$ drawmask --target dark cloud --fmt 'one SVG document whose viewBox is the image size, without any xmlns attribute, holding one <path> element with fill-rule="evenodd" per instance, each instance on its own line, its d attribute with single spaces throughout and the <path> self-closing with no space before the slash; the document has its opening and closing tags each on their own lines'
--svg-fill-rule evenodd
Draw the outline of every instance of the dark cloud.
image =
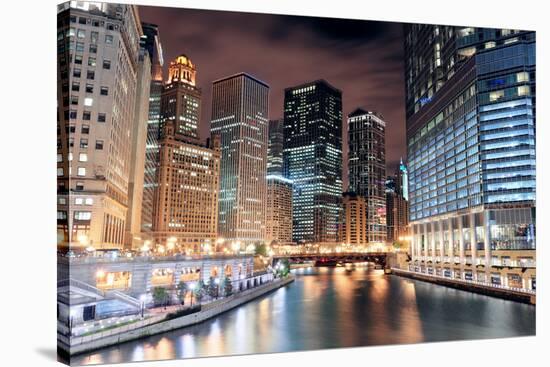
<svg viewBox="0 0 550 367">
<path fill-rule="evenodd" d="M 405 156 L 405 135 L 402 25 L 398 23 L 245 13 L 173 8 L 140 6 L 140 13 L 143 21 L 159 24 L 161 39 L 167 61 L 182 53 L 188 55 L 197 67 L 198 85 L 203 91 L 201 134 L 205 138 L 209 133 L 209 121 L 211 110 L 211 84 L 213 80 L 242 71 L 248 72 L 270 85 L 270 119 L 283 116 L 283 89 L 308 81 L 324 78 L 343 92 L 344 117 L 358 106 L 380 112 L 387 121 L 387 166 L 393 171 L 401 156 Z"/>
</svg>

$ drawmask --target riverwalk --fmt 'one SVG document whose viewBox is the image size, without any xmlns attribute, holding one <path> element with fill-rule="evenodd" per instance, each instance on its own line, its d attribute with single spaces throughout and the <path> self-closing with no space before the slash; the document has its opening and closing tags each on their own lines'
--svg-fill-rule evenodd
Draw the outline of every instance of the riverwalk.
<svg viewBox="0 0 550 367">
<path fill-rule="evenodd" d="M 89 352 L 101 348 L 122 343 L 181 328 L 197 324 L 216 316 L 286 285 L 294 281 L 294 275 L 289 275 L 283 279 L 279 278 L 269 283 L 258 286 L 235 294 L 231 296 L 214 301 L 202 306 L 200 311 L 180 317 L 167 320 L 166 319 L 169 314 L 158 315 L 127 325 L 88 335 L 70 338 L 65 335 L 58 333 L 58 348 L 63 352 L 72 356 L 80 353 Z"/>
</svg>

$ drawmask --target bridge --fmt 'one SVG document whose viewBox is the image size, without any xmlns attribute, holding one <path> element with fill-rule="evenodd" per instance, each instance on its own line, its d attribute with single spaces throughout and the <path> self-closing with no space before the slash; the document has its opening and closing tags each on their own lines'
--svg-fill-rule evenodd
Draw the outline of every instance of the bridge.
<svg viewBox="0 0 550 367">
<path fill-rule="evenodd" d="M 387 252 L 336 252 L 332 253 L 302 253 L 282 254 L 274 255 L 272 262 L 274 264 L 283 259 L 287 259 L 292 264 L 299 264 L 313 261 L 316 266 L 335 266 L 338 264 L 364 262 L 370 262 L 383 267 L 386 265 L 386 261 L 388 254 Z"/>
</svg>

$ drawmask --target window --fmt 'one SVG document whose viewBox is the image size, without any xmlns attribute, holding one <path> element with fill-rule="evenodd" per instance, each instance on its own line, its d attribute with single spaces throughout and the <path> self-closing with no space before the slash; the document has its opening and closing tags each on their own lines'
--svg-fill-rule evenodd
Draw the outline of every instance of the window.
<svg viewBox="0 0 550 367">
<path fill-rule="evenodd" d="M 96 58 L 94 57 L 89 57 L 88 60 L 88 66 L 93 67 L 97 66 L 96 65 Z"/>
<path fill-rule="evenodd" d="M 111 61 L 109 60 L 103 60 L 103 69 L 110 69 L 111 65 Z"/>
<path fill-rule="evenodd" d="M 87 72 L 87 79 L 93 80 L 94 78 L 95 80 L 95 71 L 89 70 Z"/>
<path fill-rule="evenodd" d="M 84 183 L 82 182 L 76 182 L 75 190 L 80 191 L 84 190 Z"/>
<path fill-rule="evenodd" d="M 87 153 L 79 153 L 79 161 L 82 162 L 86 162 L 88 161 L 87 157 Z"/>
<path fill-rule="evenodd" d="M 85 204 L 88 205 L 93 205 L 93 198 L 85 198 Z"/>
<path fill-rule="evenodd" d="M 107 96 L 108 94 L 108 87 L 106 87 L 102 86 L 100 89 L 100 94 L 103 95 Z"/>
<path fill-rule="evenodd" d="M 77 64 L 81 65 L 82 63 L 83 58 L 82 55 L 75 55 L 75 61 L 74 59 L 75 64 Z"/>
<path fill-rule="evenodd" d="M 530 94 L 530 90 L 529 86 L 519 86 L 518 89 L 518 96 L 525 96 Z"/>
<path fill-rule="evenodd" d="M 84 43 L 82 42 L 77 42 L 76 45 L 76 52 L 84 52 Z"/>
<path fill-rule="evenodd" d="M 86 138 L 81 138 L 80 141 L 80 148 L 84 149 L 88 148 L 88 139 Z"/>
<path fill-rule="evenodd" d="M 59 153 L 57 155 L 57 162 L 63 162 L 63 155 Z"/>
<path fill-rule="evenodd" d="M 92 106 L 93 104 L 93 98 L 87 97 L 84 100 L 84 105 L 87 106 Z"/>
<path fill-rule="evenodd" d="M 500 91 L 495 91 L 490 93 L 489 98 L 490 101 L 493 102 L 498 100 L 504 97 L 504 91 L 502 90 L 498 90 Z"/>
<path fill-rule="evenodd" d="M 83 201 L 84 202 L 83 198 L 75 198 L 75 205 L 83 205 Z"/>
<path fill-rule="evenodd" d="M 91 212 L 87 211 L 75 211 L 74 214 L 74 218 L 77 220 L 90 220 L 91 218 Z"/>
<path fill-rule="evenodd" d="M 79 17 L 79 24 L 86 24 L 87 22 L 87 18 L 81 17 Z"/>
<path fill-rule="evenodd" d="M 57 211 L 57 219 L 60 220 L 66 220 L 67 218 L 67 212 L 65 211 Z"/>
<path fill-rule="evenodd" d="M 60 168 L 57 168 L 57 176 L 63 176 L 64 174 L 64 170 L 61 166 Z"/>
<path fill-rule="evenodd" d="M 83 114 L 83 120 L 89 121 L 90 119 L 91 121 L 91 112 L 89 111 L 84 111 Z"/>
<path fill-rule="evenodd" d="M 86 93 L 93 93 L 93 84 L 86 84 Z"/>
<path fill-rule="evenodd" d="M 98 120 L 96 121 L 101 122 L 105 122 L 106 120 L 106 114 L 104 113 L 99 113 L 98 116 Z"/>
<path fill-rule="evenodd" d="M 83 126 L 82 124 L 81 133 L 84 134 L 89 134 L 90 128 L 90 126 L 85 124 Z"/>
<path fill-rule="evenodd" d="M 77 111 L 75 110 L 70 110 L 69 117 L 71 119 L 76 119 L 77 117 Z"/>
<path fill-rule="evenodd" d="M 80 78 L 81 76 L 81 69 L 77 68 L 75 68 L 73 72 L 73 76 L 77 78 Z"/>
<path fill-rule="evenodd" d="M 73 154 L 74 153 L 70 152 L 68 154 L 68 160 L 71 161 L 73 160 Z"/>
<path fill-rule="evenodd" d="M 72 85 L 72 91 L 78 92 L 80 89 L 80 83 L 78 82 L 73 82 Z"/>
<path fill-rule="evenodd" d="M 72 137 L 68 139 L 69 147 L 73 147 L 74 145 L 74 137 L 73 139 Z"/>
<path fill-rule="evenodd" d="M 89 47 L 89 52 L 91 53 L 95 53 L 93 54 L 97 53 L 97 45 L 95 44 L 90 44 Z"/>
<path fill-rule="evenodd" d="M 103 150 L 104 142 L 103 140 L 96 140 L 96 142 L 95 149 L 98 150 Z"/>
<path fill-rule="evenodd" d="M 78 96 L 74 95 L 71 95 L 70 99 L 71 103 L 71 105 L 78 105 Z"/>
<path fill-rule="evenodd" d="M 85 38 L 85 30 L 81 29 L 78 29 L 77 32 L 77 37 L 81 39 Z"/>
<path fill-rule="evenodd" d="M 85 176 L 86 174 L 86 168 L 84 167 L 78 167 L 77 171 L 77 175 L 80 176 Z"/>
<path fill-rule="evenodd" d="M 90 41 L 91 43 L 96 44 L 98 39 L 98 32 L 96 32 L 92 31 L 90 35 Z"/>
<path fill-rule="evenodd" d="M 113 36 L 111 35 L 106 35 L 105 38 L 105 43 L 108 44 L 112 44 L 113 42 Z"/>
<path fill-rule="evenodd" d="M 517 81 L 518 83 L 523 82 L 528 82 L 529 80 L 529 74 L 526 72 L 519 72 L 521 73 L 517 73 Z"/>
</svg>

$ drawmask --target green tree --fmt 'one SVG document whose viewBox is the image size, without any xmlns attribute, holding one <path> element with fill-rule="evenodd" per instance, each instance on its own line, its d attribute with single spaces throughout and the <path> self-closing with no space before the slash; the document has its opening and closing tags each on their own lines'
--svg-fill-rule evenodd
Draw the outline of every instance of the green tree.
<svg viewBox="0 0 550 367">
<path fill-rule="evenodd" d="M 266 256 L 267 256 L 267 248 L 265 244 L 266 243 L 261 243 L 257 245 L 255 251 L 255 255 Z"/>
<path fill-rule="evenodd" d="M 231 296 L 233 292 L 233 288 L 232 283 L 229 277 L 226 277 L 224 280 L 224 285 L 223 283 L 225 297 L 226 296 Z"/>
<path fill-rule="evenodd" d="M 157 287 L 153 288 L 153 298 L 155 306 L 157 306 L 166 305 L 168 301 L 169 297 L 168 291 L 163 287 Z"/>
<path fill-rule="evenodd" d="M 199 280 L 196 285 L 194 292 L 194 296 L 198 303 L 200 304 L 201 301 L 205 293 L 205 285 L 203 281 L 201 280 Z"/>
<path fill-rule="evenodd" d="M 177 286 L 176 288 L 177 290 L 178 299 L 179 299 L 182 305 L 186 304 L 185 303 L 185 297 L 187 293 L 188 289 L 188 287 L 186 283 L 182 281 L 180 281 Z"/>
<path fill-rule="evenodd" d="M 207 284 L 206 285 L 205 289 L 207 294 L 212 298 L 217 298 L 218 292 L 218 286 L 215 282 L 215 279 L 212 277 L 210 277 Z"/>
</svg>

